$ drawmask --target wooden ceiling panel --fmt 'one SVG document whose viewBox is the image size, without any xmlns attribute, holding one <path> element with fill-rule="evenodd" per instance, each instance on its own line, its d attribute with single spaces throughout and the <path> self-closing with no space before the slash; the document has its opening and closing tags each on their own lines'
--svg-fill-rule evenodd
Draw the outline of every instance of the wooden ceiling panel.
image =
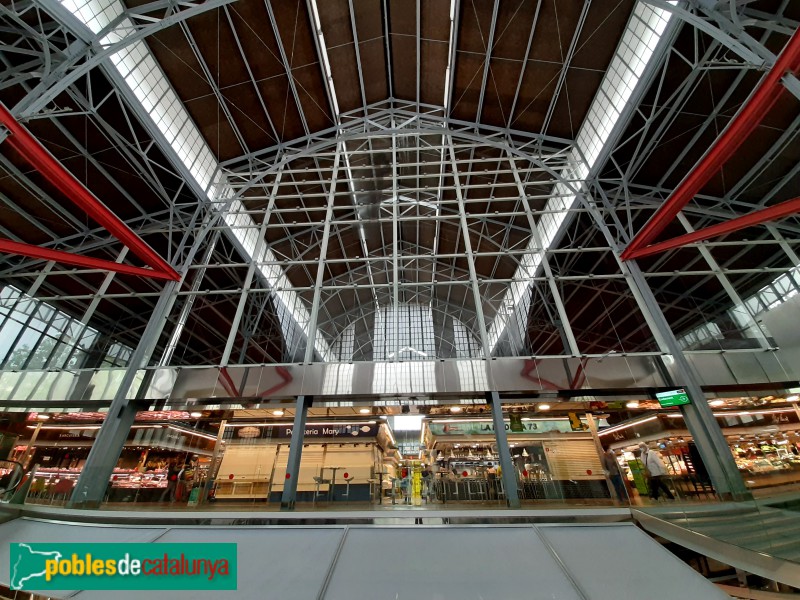
<svg viewBox="0 0 800 600">
<path fill-rule="evenodd" d="M 492 52 L 492 57 L 522 61 L 525 53 L 536 13 L 537 0 L 514 0 L 500 3 Z"/>
<path fill-rule="evenodd" d="M 254 92 L 253 86 L 248 81 L 246 84 L 230 87 L 222 91 L 225 103 L 247 147 L 251 151 L 257 150 L 272 146 L 277 142 L 267 121 L 265 114 L 257 96 Z"/>
<path fill-rule="evenodd" d="M 185 107 L 203 135 L 211 150 L 219 160 L 227 160 L 242 155 L 244 149 L 240 145 L 227 118 L 220 113 L 220 104 L 214 95 L 207 95 L 183 102 Z"/>
<path fill-rule="evenodd" d="M 460 11 L 459 33 L 457 43 L 458 53 L 466 52 L 479 54 L 485 57 L 490 33 L 493 8 L 492 2 L 477 0 L 464 0 L 460 6 Z"/>
<path fill-rule="evenodd" d="M 323 80 L 320 73 L 320 65 L 316 63 L 304 67 L 293 69 L 292 73 L 294 77 L 302 109 L 311 132 L 317 131 L 331 127 L 335 122 L 331 115 Z"/>
<path fill-rule="evenodd" d="M 442 105 L 444 97 L 444 89 L 449 47 L 447 43 L 425 40 L 421 42 L 421 56 L 426 66 L 421 71 L 421 102 L 434 105 Z"/>
<path fill-rule="evenodd" d="M 421 21 L 420 26 L 421 36 L 423 40 L 437 41 L 449 43 L 450 31 L 450 18 L 449 14 L 450 6 L 450 2 L 439 0 L 421 0 L 420 9 L 420 15 Z"/>
<path fill-rule="evenodd" d="M 345 45 L 329 48 L 328 52 L 335 91 L 340 112 L 348 112 L 362 105 L 361 87 L 354 45 L 351 41 Z"/>
<path fill-rule="evenodd" d="M 503 127 L 507 125 L 513 103 L 522 63 L 517 61 L 498 59 L 492 59 L 486 88 L 481 122 L 494 126 Z"/>
<path fill-rule="evenodd" d="M 346 44 L 353 44 L 353 38 L 350 12 L 347 0 L 325 0 L 317 3 L 322 30 L 324 35 L 329 54 L 332 50 L 337 48 Z"/>
<path fill-rule="evenodd" d="M 195 53 L 186 38 L 176 25 L 149 37 L 148 42 L 150 49 L 170 80 L 178 96 L 184 101 L 202 97 L 212 93 L 212 88 L 205 76 Z"/>
<path fill-rule="evenodd" d="M 300 67 L 314 63 L 318 63 L 318 59 L 309 15 L 306 8 L 305 0 L 267 0 L 271 4 L 282 42 L 286 55 L 292 68 Z"/>
<path fill-rule="evenodd" d="M 415 3 L 408 0 L 389 0 L 389 22 L 391 35 L 408 36 L 416 37 L 416 12 Z"/>
<path fill-rule="evenodd" d="M 258 85 L 259 91 L 267 107 L 274 126 L 282 140 L 300 138 L 304 133 L 299 111 L 291 92 L 288 78 L 284 76 L 277 76 L 272 78 L 260 81 Z"/>
<path fill-rule="evenodd" d="M 210 78 L 215 85 L 222 89 L 249 81 L 249 77 L 244 59 L 236 45 L 236 37 L 221 9 L 201 15 L 187 22 L 189 34 L 200 49 L 203 60 L 207 67 L 207 72 L 200 71 L 201 76 Z"/>
<path fill-rule="evenodd" d="M 511 128 L 529 131 L 541 131 L 542 125 L 552 97 L 561 67 L 560 64 L 529 60 L 523 78 L 515 113 L 512 117 Z"/>
<path fill-rule="evenodd" d="M 564 86 L 560 91 L 549 127 L 545 133 L 568 139 L 574 139 L 587 113 L 594 96 L 603 78 L 603 72 L 575 69 L 569 69 L 565 81 Z"/>
<path fill-rule="evenodd" d="M 747 152 L 735 153 L 722 167 L 717 175 L 708 182 L 702 191 L 718 197 L 724 197 L 755 164 L 759 158 L 768 154 L 770 149 L 778 140 L 785 130 L 769 128 L 762 126 L 756 129 L 746 140 Z M 764 195 L 770 191 L 791 168 L 796 167 L 798 162 L 792 159 L 800 154 L 800 149 L 795 142 L 793 149 L 789 144 L 788 152 L 782 155 L 780 161 L 772 160 L 764 167 L 773 177 L 765 177 L 763 173 L 759 179 L 760 184 L 748 190 L 747 196 L 751 201 L 760 202 L 764 200 Z M 797 188 L 784 190 L 787 195 L 784 199 L 798 197 Z M 797 100 L 792 97 L 793 104 L 797 105 Z"/>
<path fill-rule="evenodd" d="M 365 94 L 367 103 L 372 104 L 386 99 L 389 95 L 386 64 L 386 57 L 384 36 L 373 38 L 368 41 L 360 41 L 359 49 L 364 79 Z"/>
<path fill-rule="evenodd" d="M 476 120 L 484 69 L 485 59 L 484 55 L 459 52 L 457 57 L 453 95 L 450 101 L 451 115 L 455 118 L 470 121 Z"/>
<path fill-rule="evenodd" d="M 359 42 L 366 42 L 380 37 L 384 42 L 384 28 L 382 12 L 383 3 L 373 0 L 353 0 L 353 5 Z"/>
<path fill-rule="evenodd" d="M 530 60 L 562 64 L 566 56 L 578 22 L 582 2 L 550 2 L 542 1 L 536 29 L 529 56 Z"/>
<path fill-rule="evenodd" d="M 414 37 L 396 34 L 392 34 L 391 46 L 393 75 L 393 83 L 395 96 L 400 99 L 416 101 L 416 45 Z"/>
<path fill-rule="evenodd" d="M 606 71 L 635 5 L 635 0 L 616 0 L 612 2 L 593 3 L 590 7 L 573 56 L 572 67 L 576 68 Z"/>
<path fill-rule="evenodd" d="M 230 20 L 237 35 L 245 57 L 257 57 L 257 60 L 249 59 L 248 64 L 254 78 L 258 81 L 286 74 L 285 68 L 281 58 L 279 45 L 272 29 L 269 25 L 269 16 L 262 1 L 244 0 L 230 5 L 228 10 Z"/>
</svg>

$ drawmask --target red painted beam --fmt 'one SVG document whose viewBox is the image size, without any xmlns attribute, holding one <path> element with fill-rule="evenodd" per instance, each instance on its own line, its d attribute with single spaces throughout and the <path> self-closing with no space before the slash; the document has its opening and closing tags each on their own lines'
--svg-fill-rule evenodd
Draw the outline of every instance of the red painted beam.
<svg viewBox="0 0 800 600">
<path fill-rule="evenodd" d="M 83 267 L 87 268 L 118 272 L 125 274 L 168 280 L 172 279 L 171 275 L 163 272 L 114 262 L 83 255 L 75 254 L 12 241 L 0 238 L 0 252 L 19 255 Z"/>
<path fill-rule="evenodd" d="M 0 123 L 6 127 L 10 134 L 5 141 L 24 157 L 27 162 L 37 170 L 54 186 L 90 217 L 130 249 L 132 253 L 154 269 L 152 271 L 143 269 L 148 277 L 154 277 L 157 272 L 163 275 L 158 278 L 178 281 L 180 277 L 177 272 L 98 199 L 34 138 L 30 132 L 17 121 L 6 107 L 0 101 Z M 68 264 L 77 264 L 73 261 Z"/>
<path fill-rule="evenodd" d="M 797 29 L 781 53 L 772 68 L 762 79 L 750 97 L 705 155 L 687 175 L 664 203 L 630 243 L 621 255 L 622 260 L 629 260 L 639 250 L 651 243 L 667 226 L 733 154 L 758 125 L 777 101 L 784 89 L 781 80 L 787 72 L 796 73 L 800 68 L 800 29 Z"/>
<path fill-rule="evenodd" d="M 631 258 L 635 259 L 677 248 L 693 243 L 730 233 L 752 226 L 779 219 L 793 214 L 800 213 L 800 198 L 796 198 L 749 214 L 690 233 L 639 249 L 632 253 Z"/>
<path fill-rule="evenodd" d="M 287 368 L 282 366 L 277 366 L 275 370 L 283 381 L 263 391 L 258 394 L 259 397 L 267 397 L 273 395 L 293 381 L 293 377 Z"/>
<path fill-rule="evenodd" d="M 240 393 L 232 379 L 226 367 L 222 367 L 219 372 L 218 379 L 222 385 L 229 397 L 236 398 L 240 397 Z"/>
</svg>

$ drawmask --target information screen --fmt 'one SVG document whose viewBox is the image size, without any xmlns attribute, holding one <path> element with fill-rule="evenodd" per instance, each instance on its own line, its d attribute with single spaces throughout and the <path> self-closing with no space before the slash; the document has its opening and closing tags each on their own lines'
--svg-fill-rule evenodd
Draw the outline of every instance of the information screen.
<svg viewBox="0 0 800 600">
<path fill-rule="evenodd" d="M 661 407 L 664 408 L 683 405 L 687 405 L 691 403 L 689 398 L 684 389 L 678 389 L 678 390 L 656 393 L 656 397 L 658 400 Z"/>
</svg>

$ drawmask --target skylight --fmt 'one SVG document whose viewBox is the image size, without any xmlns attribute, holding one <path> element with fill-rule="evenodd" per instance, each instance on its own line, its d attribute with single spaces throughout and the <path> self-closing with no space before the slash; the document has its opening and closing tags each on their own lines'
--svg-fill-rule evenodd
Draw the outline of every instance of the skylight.
<svg viewBox="0 0 800 600">
<path fill-rule="evenodd" d="M 218 171 L 218 162 L 145 43 L 140 41 L 129 45 L 110 57 L 112 63 L 179 159 L 213 203 L 230 195 L 230 189 L 213 185 L 214 174 Z M 259 257 L 255 257 L 258 227 L 249 215 L 244 213 L 244 205 L 237 199 L 232 201 L 224 219 L 244 252 L 257 263 L 257 267 L 272 288 L 276 290 L 275 294 L 285 310 L 278 310 L 279 317 L 288 314 L 308 338 L 310 315 L 282 270 L 273 264 L 262 264 L 276 261 L 270 248 L 264 248 Z M 118 42 L 134 31 L 133 23 L 127 18 L 123 18 L 124 6 L 117 0 L 62 0 L 62 5 L 67 9 L 96 35 L 109 29 L 113 21 L 117 25 L 99 41 L 102 45 Z M 314 341 L 315 347 L 323 359 L 327 359 L 329 352 L 328 344 L 318 330 Z M 285 334 L 290 328 L 281 317 L 281 324 Z"/>
<path fill-rule="evenodd" d="M 639 2 L 636 6 L 621 41 L 580 129 L 566 167 L 561 174 L 564 182 L 579 182 L 584 180 L 600 165 L 598 160 L 644 72 L 671 18 L 671 12 Z M 543 250 L 556 244 L 561 229 L 565 226 L 569 212 L 577 203 L 575 192 L 578 187 L 575 183 L 559 183 L 554 186 L 553 196 L 547 203 L 538 224 Z M 518 307 L 525 311 L 524 303 L 528 295 L 529 279 L 534 277 L 541 263 L 541 258 L 534 235 L 527 246 L 530 253 L 525 255 L 501 305 Z M 489 348 L 493 352 L 505 330 L 513 311 L 499 311 L 488 332 Z"/>
</svg>

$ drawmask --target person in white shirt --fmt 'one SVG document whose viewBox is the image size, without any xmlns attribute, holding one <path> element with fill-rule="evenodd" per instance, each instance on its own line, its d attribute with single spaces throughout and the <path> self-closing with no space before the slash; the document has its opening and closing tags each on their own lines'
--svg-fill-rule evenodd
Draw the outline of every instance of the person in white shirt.
<svg viewBox="0 0 800 600">
<path fill-rule="evenodd" d="M 662 489 L 667 498 L 674 500 L 675 498 L 669 488 L 666 484 L 665 479 L 668 475 L 666 467 L 658 454 L 654 451 L 650 450 L 645 443 L 640 443 L 641 457 L 642 462 L 650 475 L 648 482 L 648 486 L 650 491 L 650 497 L 654 500 L 658 500 L 659 494 Z"/>
</svg>

